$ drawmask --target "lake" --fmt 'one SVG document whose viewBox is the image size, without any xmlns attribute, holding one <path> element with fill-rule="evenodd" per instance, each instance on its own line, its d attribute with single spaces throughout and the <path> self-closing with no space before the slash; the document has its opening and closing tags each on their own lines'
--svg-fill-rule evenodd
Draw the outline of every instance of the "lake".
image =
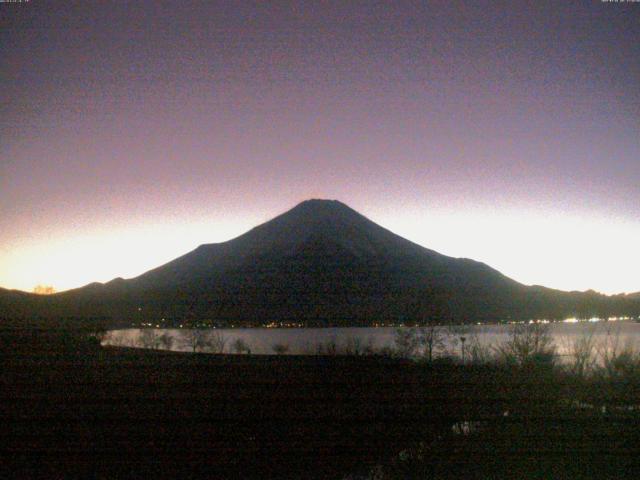
<svg viewBox="0 0 640 480">
<path fill-rule="evenodd" d="M 289 354 L 312 354 L 335 351 L 339 353 L 356 348 L 360 351 L 367 349 L 377 350 L 394 347 L 397 327 L 379 327 L 377 328 L 248 328 L 218 329 L 212 330 L 218 338 L 224 339 L 224 353 L 235 353 L 234 344 L 239 338 L 249 348 L 252 354 L 272 354 L 279 348 Z M 600 352 L 618 350 L 628 347 L 637 352 L 640 348 L 640 323 L 628 320 L 612 321 L 593 321 L 547 323 L 550 335 L 556 347 L 558 355 L 562 357 L 569 355 L 575 342 L 589 338 L 593 341 L 594 351 Z M 461 337 L 465 338 L 466 349 L 474 343 L 489 347 L 496 346 L 508 339 L 515 325 L 504 324 L 466 326 L 463 330 L 450 329 L 442 326 L 444 347 L 439 354 L 461 355 L 462 350 Z M 143 338 L 145 330 L 152 330 L 152 335 L 159 336 L 165 333 L 174 340 L 170 350 L 179 351 L 188 351 L 192 348 L 184 343 L 183 335 L 186 329 L 124 329 L 109 331 L 102 345 L 127 346 L 142 346 L 144 342 Z"/>
</svg>

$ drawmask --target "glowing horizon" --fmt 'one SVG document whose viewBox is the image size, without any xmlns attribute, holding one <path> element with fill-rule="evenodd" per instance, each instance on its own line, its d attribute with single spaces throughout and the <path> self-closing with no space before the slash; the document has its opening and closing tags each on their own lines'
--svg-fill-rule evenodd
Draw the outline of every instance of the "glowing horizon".
<svg viewBox="0 0 640 480">
<path fill-rule="evenodd" d="M 608 218 L 586 219 L 568 215 L 546 216 L 529 212 L 525 220 L 516 212 L 471 212 L 460 214 L 442 212 L 425 215 L 410 210 L 403 215 L 384 213 L 384 208 L 361 212 L 380 225 L 409 240 L 448 256 L 468 258 L 485 263 L 518 282 L 528 285 L 540 285 L 561 290 L 593 290 L 607 294 L 634 293 L 640 290 L 636 276 L 640 268 L 640 259 L 633 255 L 635 246 L 640 244 L 640 227 L 627 222 L 613 222 Z M 272 212 L 258 219 L 184 224 L 160 224 L 128 229 L 90 233 L 71 238 L 62 238 L 13 250 L 10 256 L 2 255 L 3 264 L 10 267 L 0 272 L 0 287 L 31 291 L 37 285 L 51 285 L 58 292 L 96 282 L 104 283 L 118 277 L 132 278 L 187 253 L 202 244 L 229 241 L 284 211 Z M 606 255 L 599 251 L 609 238 L 614 238 L 616 247 Z"/>
</svg>

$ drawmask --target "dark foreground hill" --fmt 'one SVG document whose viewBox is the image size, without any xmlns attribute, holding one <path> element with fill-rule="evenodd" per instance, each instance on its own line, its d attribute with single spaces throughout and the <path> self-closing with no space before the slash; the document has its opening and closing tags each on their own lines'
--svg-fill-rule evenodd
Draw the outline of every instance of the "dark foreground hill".
<svg viewBox="0 0 640 480">
<path fill-rule="evenodd" d="M 193 354 L 85 346 L 73 351 L 65 338 L 58 346 L 53 335 L 40 345 L 29 332 L 0 330 L 0 371 L 0 478 L 142 478 L 345 479 L 349 473 L 366 473 L 377 465 L 384 465 L 388 475 L 359 476 L 350 478 L 529 479 L 638 478 L 639 414 L 634 408 L 640 387 L 639 376 L 630 371 L 621 379 L 578 378 L 541 364 L 521 368 L 497 365 L 459 365 L 447 362 L 426 364 L 378 356 L 271 356 Z"/>
<path fill-rule="evenodd" d="M 520 284 L 486 265 L 472 260 L 448 257 L 413 243 L 381 227 L 338 201 L 310 200 L 228 242 L 203 245 L 183 256 L 133 279 L 116 279 L 105 284 L 91 284 L 81 288 L 46 297 L 11 291 L 0 291 L 0 315 L 8 318 L 39 317 L 105 318 L 112 324 L 129 324 L 136 321 L 167 319 L 167 323 L 205 320 L 222 325 L 263 325 L 272 322 L 292 322 L 319 326 L 432 321 L 445 322 L 485 322 L 513 319 L 640 315 L 640 298 L 636 296 L 606 296 L 593 292 L 565 292 Z"/>
</svg>

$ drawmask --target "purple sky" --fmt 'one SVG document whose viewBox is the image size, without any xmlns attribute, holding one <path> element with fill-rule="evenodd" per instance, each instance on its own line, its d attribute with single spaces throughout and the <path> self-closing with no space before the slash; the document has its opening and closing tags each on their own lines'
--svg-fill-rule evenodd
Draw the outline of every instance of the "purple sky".
<svg viewBox="0 0 640 480">
<path fill-rule="evenodd" d="M 593 288 L 607 293 L 640 291 L 640 3 L 605 3 L 596 1 L 482 2 L 300 2 L 266 7 L 263 2 L 145 1 L 33 1 L 0 5 L 0 286 L 30 290 L 39 282 L 63 289 L 141 273 L 205 243 L 226 240 L 310 197 L 337 198 L 397 233 L 443 253 L 483 261 L 519 281 L 571 290 Z"/>
</svg>

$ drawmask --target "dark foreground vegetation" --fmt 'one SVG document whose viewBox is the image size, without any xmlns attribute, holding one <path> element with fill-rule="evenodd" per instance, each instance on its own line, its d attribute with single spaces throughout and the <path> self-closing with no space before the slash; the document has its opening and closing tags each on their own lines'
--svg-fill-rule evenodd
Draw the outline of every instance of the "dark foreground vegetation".
<svg viewBox="0 0 640 480">
<path fill-rule="evenodd" d="M 192 354 L 118 348 L 101 348 L 93 332 L 26 330 L 4 330 L 0 336 L 2 369 L 0 373 L 0 445 L 4 478 L 131 478 L 412 478 L 561 478 L 638 478 L 640 433 L 640 369 L 621 370 L 618 376 L 585 376 L 559 369 L 541 360 L 516 364 L 458 364 L 447 360 L 419 362 L 385 356 L 265 356 Z"/>
</svg>

